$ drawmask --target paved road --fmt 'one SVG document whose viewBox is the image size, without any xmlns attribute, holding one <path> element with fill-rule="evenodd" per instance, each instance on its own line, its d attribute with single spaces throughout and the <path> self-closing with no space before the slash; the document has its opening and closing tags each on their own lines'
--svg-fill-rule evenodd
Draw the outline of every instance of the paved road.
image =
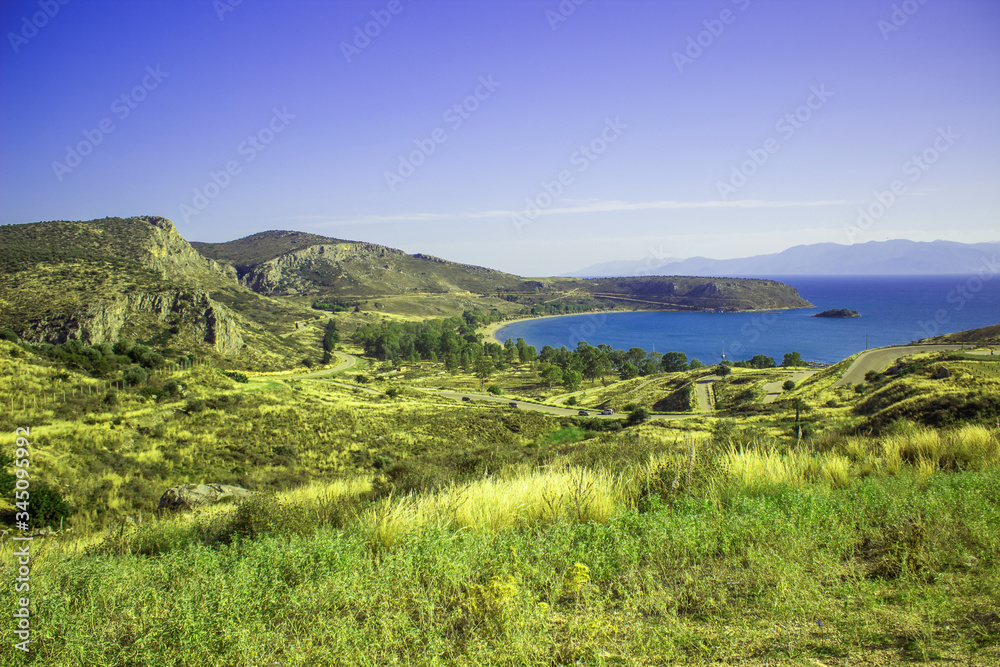
<svg viewBox="0 0 1000 667">
<path fill-rule="evenodd" d="M 786 380 L 792 380 L 796 385 L 802 380 L 809 377 L 819 371 L 819 369 L 811 369 L 813 370 L 804 371 L 793 374 L 781 380 L 765 384 L 764 387 L 766 394 L 762 403 L 773 403 L 780 397 L 783 392 L 782 386 Z"/>
<path fill-rule="evenodd" d="M 313 372 L 294 375 L 298 378 L 314 378 L 339 373 L 355 366 L 358 362 L 358 358 L 349 354 L 341 352 L 334 352 L 340 361 L 335 367 Z"/>
<path fill-rule="evenodd" d="M 713 403 L 710 396 L 713 384 L 719 378 L 716 376 L 707 376 L 698 380 L 695 385 L 699 408 L 701 413 L 714 411 Z"/>
<path fill-rule="evenodd" d="M 960 349 L 961 345 L 940 344 L 933 345 L 915 345 L 875 349 L 864 353 L 855 360 L 844 374 L 841 379 L 834 383 L 833 387 L 864 383 L 864 375 L 870 370 L 881 371 L 887 368 L 900 357 L 921 352 L 935 351 L 956 350 Z"/>
<path fill-rule="evenodd" d="M 507 398 L 489 395 L 414 387 L 420 391 L 448 398 L 460 400 L 464 397 L 468 397 L 474 401 L 507 404 L 514 402 L 518 403 L 520 409 L 539 412 L 559 416 L 574 416 L 578 414 L 580 408 L 572 409 L 545 405 Z M 690 418 L 694 415 L 679 414 L 677 415 L 651 415 L 649 419 L 662 419 L 673 420 Z M 613 415 L 601 415 L 595 410 L 588 410 L 590 416 L 605 419 L 619 419 L 627 416 L 621 413 Z"/>
</svg>

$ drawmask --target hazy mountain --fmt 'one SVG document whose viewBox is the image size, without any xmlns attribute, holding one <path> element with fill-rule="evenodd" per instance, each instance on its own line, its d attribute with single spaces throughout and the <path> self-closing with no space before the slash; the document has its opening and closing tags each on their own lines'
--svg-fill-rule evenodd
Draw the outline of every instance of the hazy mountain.
<svg viewBox="0 0 1000 667">
<path fill-rule="evenodd" d="M 965 244 L 947 241 L 917 242 L 906 240 L 880 241 L 849 245 L 826 243 L 795 246 L 779 253 L 735 259 L 721 260 L 698 257 L 664 263 L 644 261 L 628 262 L 608 262 L 587 267 L 568 275 L 587 277 L 609 276 L 612 269 L 622 276 L 649 275 L 650 263 L 657 267 L 651 273 L 663 275 L 713 276 L 851 275 L 963 274 L 976 272 L 1000 253 L 1000 243 Z"/>
</svg>

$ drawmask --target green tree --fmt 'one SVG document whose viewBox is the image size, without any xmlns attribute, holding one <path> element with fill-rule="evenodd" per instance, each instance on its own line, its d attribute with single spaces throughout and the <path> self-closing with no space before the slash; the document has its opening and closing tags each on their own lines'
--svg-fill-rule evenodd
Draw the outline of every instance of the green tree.
<svg viewBox="0 0 1000 667">
<path fill-rule="evenodd" d="M 784 382 L 782 386 L 782 390 L 789 391 L 795 388 L 795 383 L 793 380 L 789 379 Z"/>
<path fill-rule="evenodd" d="M 491 357 L 485 356 L 480 356 L 475 362 L 475 374 L 481 381 L 481 387 L 486 384 L 484 383 L 490 378 L 496 368 Z"/>
<path fill-rule="evenodd" d="M 681 372 L 688 369 L 688 362 L 686 354 L 682 352 L 667 352 L 662 356 L 660 368 L 664 372 Z"/>
<path fill-rule="evenodd" d="M 582 375 L 579 371 L 573 370 L 569 370 L 564 373 L 563 382 L 565 388 L 570 391 L 578 391 L 582 383 Z"/>
<path fill-rule="evenodd" d="M 563 380 L 563 372 L 561 368 L 554 364 L 543 364 L 540 375 L 543 380 L 547 382 L 548 387 L 551 388 L 555 384 L 560 384 Z"/>
<path fill-rule="evenodd" d="M 784 367 L 795 367 L 808 365 L 801 359 L 800 353 L 794 351 L 789 353 L 785 353 L 781 366 Z"/>
<path fill-rule="evenodd" d="M 754 368 L 762 369 L 775 367 L 775 362 L 773 358 L 760 354 L 753 356 L 749 361 L 749 365 Z"/>
<path fill-rule="evenodd" d="M 629 380 L 639 376 L 639 370 L 631 360 L 627 360 L 623 365 L 620 372 L 620 376 L 622 380 Z"/>
<path fill-rule="evenodd" d="M 716 368 L 715 372 L 717 376 L 722 377 L 728 376 L 732 371 L 731 365 L 720 363 Z"/>
</svg>

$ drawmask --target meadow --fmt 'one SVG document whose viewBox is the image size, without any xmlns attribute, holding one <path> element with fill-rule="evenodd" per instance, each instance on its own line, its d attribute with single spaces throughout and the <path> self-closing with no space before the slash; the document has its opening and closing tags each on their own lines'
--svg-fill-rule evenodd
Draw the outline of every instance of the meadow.
<svg viewBox="0 0 1000 667">
<path fill-rule="evenodd" d="M 0 649 L 3 664 L 74 665 L 632 665 L 729 662 L 808 665 L 944 663 L 993 664 L 1000 659 L 1000 432 L 988 416 L 921 422 L 922 405 L 981 392 L 996 397 L 995 363 L 980 356 L 917 355 L 900 365 L 907 372 L 870 378 L 860 389 L 833 386 L 848 362 L 820 371 L 772 404 L 760 404 L 762 387 L 785 371 L 738 368 L 717 381 L 725 409 L 678 420 L 623 421 L 566 417 L 435 397 L 413 386 L 481 386 L 481 379 L 427 361 L 394 370 L 375 359 L 334 379 L 250 373 L 247 382 L 207 365 L 149 374 L 147 382 L 112 392 L 87 375 L 0 340 L 2 450 L 12 449 L 15 426 L 31 426 L 32 475 L 58 488 L 73 510 L 58 535 L 35 539 L 31 563 L 32 652 L 24 654 L 6 643 Z M 585 405 L 640 403 L 651 406 L 705 376 L 707 368 L 617 381 L 586 381 L 574 395 Z M 245 502 L 179 514 L 156 514 L 155 502 L 168 485 L 201 481 L 235 483 L 262 492 Z M 489 378 L 504 394 L 559 400 L 531 364 Z M 6 538 L 0 550 L 1 606 L 15 608 L 15 544 Z M 937 379 L 942 363 L 952 369 L 948 378 Z"/>
</svg>

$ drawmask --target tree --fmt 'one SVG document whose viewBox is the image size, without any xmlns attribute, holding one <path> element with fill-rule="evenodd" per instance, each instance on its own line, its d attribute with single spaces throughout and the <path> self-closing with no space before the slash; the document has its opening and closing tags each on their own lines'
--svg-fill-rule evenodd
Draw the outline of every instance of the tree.
<svg viewBox="0 0 1000 667">
<path fill-rule="evenodd" d="M 781 367 L 794 367 L 807 365 L 801 358 L 800 353 L 794 351 L 789 353 L 785 353 Z"/>
<path fill-rule="evenodd" d="M 720 363 L 716 368 L 715 374 L 720 377 L 724 377 L 730 374 L 732 371 L 731 365 Z"/>
<path fill-rule="evenodd" d="M 564 373 L 563 384 L 568 391 L 577 391 L 580 387 L 582 383 L 582 375 L 579 371 L 569 370 Z"/>
<path fill-rule="evenodd" d="M 667 352 L 662 356 L 660 367 L 663 372 L 681 372 L 688 369 L 688 362 L 686 354 L 682 352 Z"/>
<path fill-rule="evenodd" d="M 629 380 L 639 376 L 639 369 L 628 359 L 623 365 L 620 374 L 621 380 Z"/>
<path fill-rule="evenodd" d="M 563 371 L 559 366 L 552 364 L 544 364 L 540 374 L 543 380 L 547 382 L 549 388 L 551 388 L 553 384 L 557 384 L 563 382 Z"/>
<path fill-rule="evenodd" d="M 485 385 L 485 381 L 489 379 L 495 369 L 495 366 L 491 358 L 486 356 L 480 356 L 475 362 L 475 374 L 481 381 L 481 386 Z"/>
<path fill-rule="evenodd" d="M 749 361 L 749 365 L 754 368 L 762 369 L 767 368 L 772 368 L 776 366 L 774 359 L 771 357 L 766 356 L 762 354 L 758 354 L 753 356 Z"/>
<path fill-rule="evenodd" d="M 337 330 L 335 320 L 332 318 L 328 320 L 325 328 L 323 340 L 323 356 L 322 363 L 326 364 L 330 362 L 333 357 L 333 352 L 340 339 L 339 333 Z"/>
<path fill-rule="evenodd" d="M 703 368 L 706 366 L 696 358 L 692 358 L 690 362 L 689 366 L 692 371 L 698 369 Z"/>
</svg>

